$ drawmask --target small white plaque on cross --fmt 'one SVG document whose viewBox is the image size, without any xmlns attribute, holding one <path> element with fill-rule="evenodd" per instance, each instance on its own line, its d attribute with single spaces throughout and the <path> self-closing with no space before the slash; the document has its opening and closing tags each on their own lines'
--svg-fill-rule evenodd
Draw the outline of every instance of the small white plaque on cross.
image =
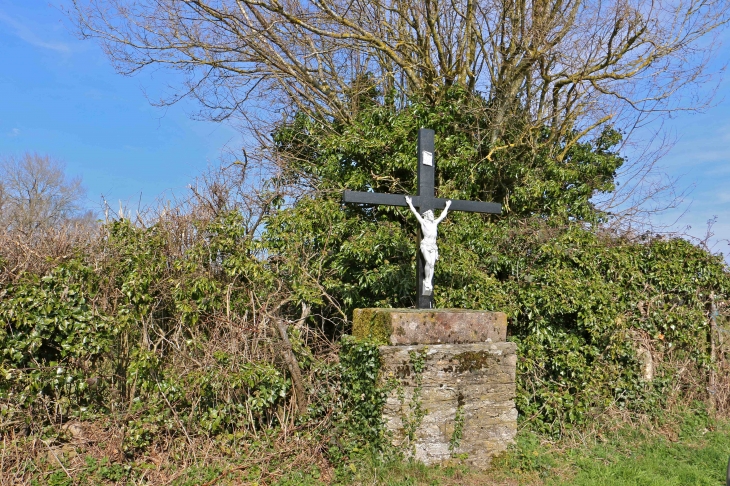
<svg viewBox="0 0 730 486">
<path fill-rule="evenodd" d="M 432 152 L 427 151 L 423 151 L 423 164 L 428 166 L 432 166 L 433 164 L 433 156 Z"/>
</svg>

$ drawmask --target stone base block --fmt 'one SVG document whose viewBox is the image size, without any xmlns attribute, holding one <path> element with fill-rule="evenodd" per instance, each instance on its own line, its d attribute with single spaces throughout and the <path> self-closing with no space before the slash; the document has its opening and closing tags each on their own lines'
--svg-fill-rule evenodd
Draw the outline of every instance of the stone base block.
<svg viewBox="0 0 730 486">
<path fill-rule="evenodd" d="M 469 310 L 449 309 L 385 309 L 370 308 L 355 310 L 353 316 L 353 336 L 368 339 L 382 344 L 395 345 L 464 343 L 505 341 L 506 337 L 507 319 L 505 313 Z"/>
<path fill-rule="evenodd" d="M 398 346 L 380 346 L 382 362 L 381 379 L 391 387 L 383 413 L 387 429 L 393 433 L 395 444 L 411 451 L 415 458 L 427 464 L 440 463 L 457 457 L 478 468 L 487 468 L 493 456 L 505 450 L 515 437 L 517 413 L 514 402 L 515 394 L 516 344 L 507 342 L 482 342 L 467 344 L 445 344 Z"/>
</svg>

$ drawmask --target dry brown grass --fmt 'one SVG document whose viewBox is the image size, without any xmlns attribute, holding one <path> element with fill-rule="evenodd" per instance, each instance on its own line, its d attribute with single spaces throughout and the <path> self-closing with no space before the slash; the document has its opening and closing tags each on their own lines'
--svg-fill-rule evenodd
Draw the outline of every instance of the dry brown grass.
<svg viewBox="0 0 730 486">
<path fill-rule="evenodd" d="M 5 435 L 0 452 L 0 485 L 25 485 L 35 481 L 44 485 L 50 476 L 62 472 L 68 479 L 68 484 L 129 484 L 166 485 L 189 477 L 197 484 L 270 484 L 293 471 L 307 471 L 316 468 L 323 483 L 329 483 L 334 476 L 332 467 L 323 454 L 321 443 L 301 438 L 304 429 L 280 431 L 263 445 L 253 437 L 240 441 L 238 445 L 206 437 L 195 437 L 191 443 L 181 439 L 157 443 L 143 454 L 132 458 L 124 454 L 121 449 L 125 429 L 117 425 L 102 426 L 100 421 L 69 422 L 56 430 L 49 438 Z M 124 480 L 109 479 L 94 466 L 99 464 L 109 466 L 118 465 L 130 472 Z M 195 482 L 201 470 L 205 476 L 215 476 L 204 482 Z"/>
</svg>

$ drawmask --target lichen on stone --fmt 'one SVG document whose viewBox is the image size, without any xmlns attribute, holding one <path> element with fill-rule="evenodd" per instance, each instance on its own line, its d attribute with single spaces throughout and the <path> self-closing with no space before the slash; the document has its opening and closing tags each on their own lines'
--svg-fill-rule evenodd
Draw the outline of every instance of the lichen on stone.
<svg viewBox="0 0 730 486">
<path fill-rule="evenodd" d="M 454 355 L 453 360 L 457 361 L 456 371 L 460 373 L 475 371 L 484 369 L 488 367 L 495 358 L 488 352 L 486 351 L 473 352 L 469 351 Z"/>
</svg>

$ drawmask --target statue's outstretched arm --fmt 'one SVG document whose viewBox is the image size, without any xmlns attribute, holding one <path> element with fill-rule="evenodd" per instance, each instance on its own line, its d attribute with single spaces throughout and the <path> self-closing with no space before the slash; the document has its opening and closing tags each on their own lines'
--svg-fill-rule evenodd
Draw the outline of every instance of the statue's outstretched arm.
<svg viewBox="0 0 730 486">
<path fill-rule="evenodd" d="M 405 199 L 411 211 L 415 216 L 419 222 L 419 223 L 423 224 L 423 220 L 419 213 L 417 211 L 412 204 L 412 198 L 408 196 L 405 196 Z"/>
<path fill-rule="evenodd" d="M 440 215 L 435 221 L 437 224 L 444 220 L 448 214 L 448 210 L 450 206 L 452 201 L 451 200 L 447 200 L 445 207 L 445 208 Z"/>
</svg>

